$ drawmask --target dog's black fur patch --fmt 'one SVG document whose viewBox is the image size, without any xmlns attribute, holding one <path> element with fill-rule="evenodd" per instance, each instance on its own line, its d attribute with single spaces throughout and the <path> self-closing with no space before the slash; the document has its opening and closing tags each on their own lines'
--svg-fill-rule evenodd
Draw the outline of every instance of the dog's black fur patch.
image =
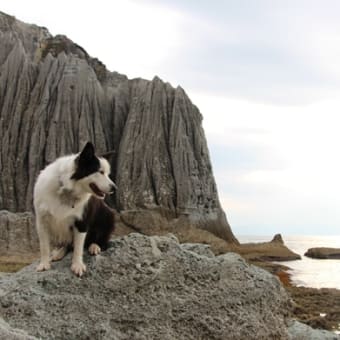
<svg viewBox="0 0 340 340">
<path fill-rule="evenodd" d="M 71 176 L 71 179 L 78 180 L 79 180 L 92 174 L 100 170 L 100 163 L 99 159 L 95 156 L 95 150 L 93 144 L 90 142 L 88 142 L 83 149 L 79 155 L 75 160 L 76 165 L 76 169 L 75 173 Z"/>
<path fill-rule="evenodd" d="M 93 243 L 98 244 L 102 250 L 106 250 L 108 246 L 108 243 L 113 232 L 115 227 L 115 223 L 114 212 L 104 201 L 92 196 L 89 200 L 84 212 L 83 219 L 75 221 L 75 227 L 81 232 L 87 232 L 85 243 L 86 248 Z"/>
</svg>

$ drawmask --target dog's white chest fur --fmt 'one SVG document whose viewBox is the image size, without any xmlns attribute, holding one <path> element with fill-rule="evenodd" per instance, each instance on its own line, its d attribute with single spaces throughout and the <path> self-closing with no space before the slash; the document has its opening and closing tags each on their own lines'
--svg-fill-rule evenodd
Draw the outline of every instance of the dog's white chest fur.
<svg viewBox="0 0 340 340">
<path fill-rule="evenodd" d="M 67 156 L 59 159 L 45 168 L 40 174 L 35 185 L 34 200 L 34 204 L 37 216 L 40 218 L 44 226 L 48 228 L 52 243 L 57 244 L 66 244 L 72 242 L 72 227 L 76 219 L 81 219 L 87 202 L 91 195 L 87 193 L 78 194 L 78 192 L 69 188 L 69 179 L 74 169 L 74 156 Z"/>
<path fill-rule="evenodd" d="M 47 226 L 50 238 L 51 243 L 55 245 L 66 245 L 71 243 L 73 238 L 72 226 L 74 222 L 74 218 L 73 217 L 62 219 L 58 219 L 51 215 L 46 212 L 46 215 L 42 215 L 41 218 L 45 226 Z"/>
</svg>

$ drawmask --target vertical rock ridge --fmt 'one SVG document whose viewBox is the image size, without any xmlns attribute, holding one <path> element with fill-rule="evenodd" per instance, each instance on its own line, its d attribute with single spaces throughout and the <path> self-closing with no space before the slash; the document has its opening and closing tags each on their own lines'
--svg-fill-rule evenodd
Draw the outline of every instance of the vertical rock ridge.
<svg viewBox="0 0 340 340">
<path fill-rule="evenodd" d="M 157 77 L 150 81 L 139 79 L 130 80 L 117 72 L 109 72 L 99 60 L 90 57 L 84 49 L 63 35 L 53 37 L 46 29 L 23 23 L 0 12 L 0 117 L 0 209 L 7 209 L 13 212 L 32 210 L 32 194 L 34 182 L 41 168 L 61 155 L 77 152 L 88 139 L 94 142 L 99 153 L 113 151 L 111 162 L 112 175 L 118 186 L 118 190 L 109 202 L 120 211 L 149 214 L 152 221 L 155 212 L 169 218 L 185 218 L 192 224 L 209 230 L 229 241 L 237 242 L 231 231 L 219 202 L 215 181 L 212 172 L 207 145 L 202 126 L 202 117 L 197 107 L 193 105 L 182 87 L 174 88 Z M 146 230 L 149 220 L 145 219 Z"/>
</svg>

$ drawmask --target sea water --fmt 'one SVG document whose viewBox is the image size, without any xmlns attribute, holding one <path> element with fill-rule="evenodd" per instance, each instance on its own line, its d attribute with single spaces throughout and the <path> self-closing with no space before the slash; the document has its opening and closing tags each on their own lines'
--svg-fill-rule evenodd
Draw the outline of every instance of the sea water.
<svg viewBox="0 0 340 340">
<path fill-rule="evenodd" d="M 303 255 L 309 248 L 318 247 L 323 247 L 340 248 L 340 235 L 332 236 L 289 236 L 282 235 L 285 245 L 290 249 L 301 256 L 301 260 L 278 262 L 292 269 L 288 271 L 290 272 L 293 285 L 316 288 L 335 288 L 340 289 L 340 260 L 316 259 L 312 259 Z M 269 241 L 274 237 L 256 236 L 236 236 L 241 243 L 256 242 L 267 242 Z"/>
</svg>

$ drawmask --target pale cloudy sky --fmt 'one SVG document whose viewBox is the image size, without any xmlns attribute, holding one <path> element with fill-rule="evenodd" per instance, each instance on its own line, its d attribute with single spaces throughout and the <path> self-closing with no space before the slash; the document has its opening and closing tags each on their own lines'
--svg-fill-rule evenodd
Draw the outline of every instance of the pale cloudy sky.
<svg viewBox="0 0 340 340">
<path fill-rule="evenodd" d="M 1 3 L 0 10 L 15 16 L 21 20 L 47 27 L 52 34 L 64 34 L 86 49 L 91 56 L 98 57 L 110 70 L 126 74 L 129 78 L 140 77 L 150 79 L 157 75 L 174 86 L 181 85 L 201 111 L 220 197 L 234 232 L 238 235 L 247 234 L 271 235 L 277 232 L 284 234 L 340 234 L 340 179 L 340 160 L 339 156 L 340 136 L 340 2 L 336 0 L 195 0 L 150 0 L 74 1 L 12 0 Z"/>
</svg>

